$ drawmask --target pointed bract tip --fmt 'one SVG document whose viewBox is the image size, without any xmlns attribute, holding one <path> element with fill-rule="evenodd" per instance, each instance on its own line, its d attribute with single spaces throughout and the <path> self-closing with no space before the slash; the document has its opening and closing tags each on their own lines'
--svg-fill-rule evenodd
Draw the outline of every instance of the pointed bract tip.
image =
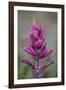
<svg viewBox="0 0 66 90">
<path fill-rule="evenodd" d="M 53 48 L 52 50 L 52 54 L 51 52 L 50 56 L 54 55 L 55 52 Z"/>
<path fill-rule="evenodd" d="M 24 49 L 25 51 L 25 46 Z"/>
<path fill-rule="evenodd" d="M 32 24 L 36 24 L 36 21 L 33 17 Z"/>
</svg>

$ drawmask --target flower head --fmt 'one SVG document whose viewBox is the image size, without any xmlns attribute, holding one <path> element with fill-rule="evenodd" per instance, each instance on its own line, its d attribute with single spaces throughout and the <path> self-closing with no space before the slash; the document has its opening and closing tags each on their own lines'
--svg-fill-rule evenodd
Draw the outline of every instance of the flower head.
<svg viewBox="0 0 66 90">
<path fill-rule="evenodd" d="M 34 21 L 36 20 L 33 20 L 32 27 L 32 31 L 30 33 L 31 43 L 30 47 L 24 49 L 25 51 L 33 56 L 35 56 L 40 59 L 42 59 L 50 55 L 53 51 L 53 49 L 48 49 L 46 48 L 46 44 L 44 36 L 43 28 Z"/>
</svg>

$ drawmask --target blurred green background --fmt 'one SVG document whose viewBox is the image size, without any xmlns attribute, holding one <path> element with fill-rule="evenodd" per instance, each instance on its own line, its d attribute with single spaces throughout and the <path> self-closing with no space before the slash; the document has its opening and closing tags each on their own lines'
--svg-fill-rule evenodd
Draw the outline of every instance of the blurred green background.
<svg viewBox="0 0 66 90">
<path fill-rule="evenodd" d="M 46 31 L 44 31 L 47 44 L 47 48 L 54 48 L 54 53 L 53 55 L 48 57 L 46 60 L 47 62 L 50 61 L 55 61 L 55 64 L 51 65 L 45 70 L 44 74 L 44 78 L 48 78 L 51 77 L 49 78 L 53 77 L 57 77 L 57 13 L 55 12 L 50 12 L 34 11 L 28 11 L 18 10 L 18 79 L 29 79 L 33 78 L 32 75 L 31 68 L 28 66 L 22 63 L 22 60 L 26 59 L 26 58 L 30 60 L 31 61 L 33 61 L 32 57 L 30 56 L 32 55 L 30 55 L 24 51 L 24 47 L 28 47 L 30 41 L 30 37 L 29 34 L 31 30 L 31 28 L 32 20 L 35 19 L 37 23 L 41 25 L 45 30 Z"/>
</svg>

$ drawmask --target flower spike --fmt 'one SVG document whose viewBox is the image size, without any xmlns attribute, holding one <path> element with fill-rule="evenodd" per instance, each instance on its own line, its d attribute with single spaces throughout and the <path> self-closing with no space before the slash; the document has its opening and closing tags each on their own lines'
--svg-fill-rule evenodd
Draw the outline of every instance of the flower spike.
<svg viewBox="0 0 66 90">
<path fill-rule="evenodd" d="M 36 23 L 35 19 L 33 19 L 32 25 L 32 29 L 30 33 L 30 37 L 31 41 L 29 44 L 30 47 L 25 47 L 24 49 L 27 53 L 31 54 L 33 58 L 35 61 L 35 63 L 33 63 L 28 60 L 27 59 L 22 61 L 22 63 L 23 63 L 31 67 L 32 69 L 32 74 L 34 78 L 39 78 L 43 77 L 43 73 L 42 75 L 43 72 L 49 65 L 54 64 L 54 61 L 49 61 L 49 62 L 45 64 L 46 60 L 45 57 L 46 59 L 49 55 L 53 54 L 51 53 L 55 51 L 53 50 L 55 49 L 49 48 L 46 47 L 47 43 L 46 43 L 44 30 L 41 26 Z M 43 65 L 39 62 L 42 61 L 43 61 L 44 59 Z"/>
</svg>

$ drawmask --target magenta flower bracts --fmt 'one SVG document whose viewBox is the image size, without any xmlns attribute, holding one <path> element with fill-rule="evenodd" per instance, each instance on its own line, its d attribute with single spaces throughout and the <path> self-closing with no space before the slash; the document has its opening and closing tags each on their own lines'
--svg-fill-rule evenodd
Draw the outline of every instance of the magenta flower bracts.
<svg viewBox="0 0 66 90">
<path fill-rule="evenodd" d="M 32 23 L 32 31 L 30 33 L 30 37 L 31 43 L 30 41 L 29 47 L 24 47 L 24 50 L 31 55 L 32 55 L 32 56 L 35 61 L 33 62 L 32 62 L 28 60 L 27 59 L 22 61 L 24 63 L 31 67 L 33 77 L 36 78 L 43 78 L 43 73 L 48 66 L 54 63 L 54 61 L 53 61 L 46 63 L 46 58 L 51 54 L 52 54 L 54 50 L 49 48 L 50 49 L 47 49 L 46 44 L 47 44 L 45 40 L 44 29 L 34 21 Z"/>
</svg>

